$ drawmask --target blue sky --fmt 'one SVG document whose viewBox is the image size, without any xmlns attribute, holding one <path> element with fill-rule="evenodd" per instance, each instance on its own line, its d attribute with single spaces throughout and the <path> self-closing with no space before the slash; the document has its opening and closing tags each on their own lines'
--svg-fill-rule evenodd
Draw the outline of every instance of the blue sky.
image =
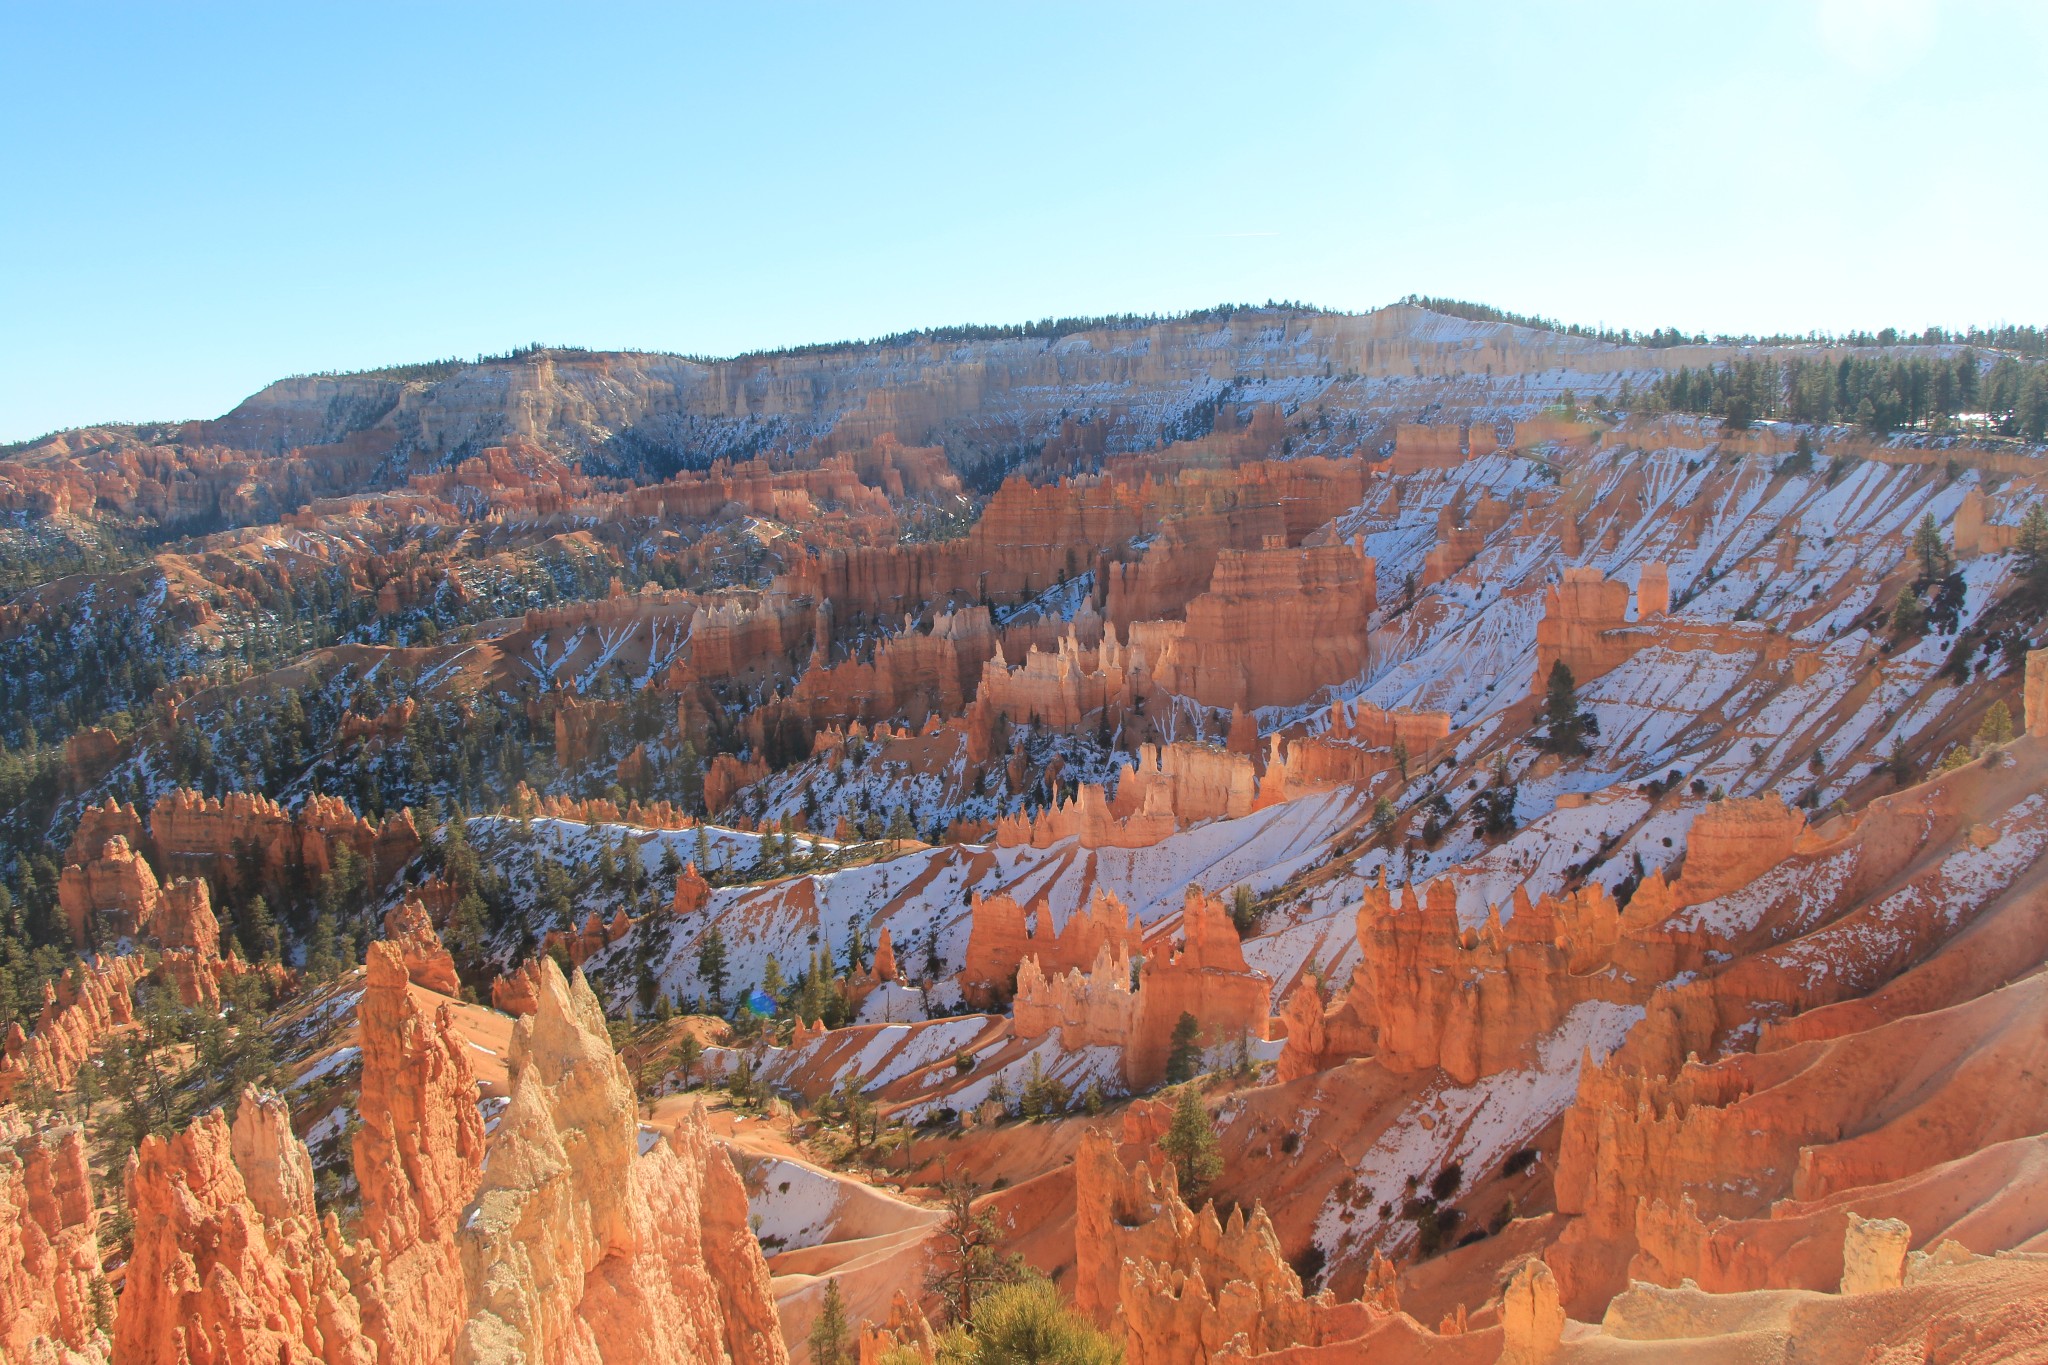
<svg viewBox="0 0 2048 1365">
<path fill-rule="evenodd" d="M 1717 331 L 2048 321 L 2048 178 L 2039 97 L 2048 86 L 2048 5 L 1861 0 L 1736 4 L 718 6 L 32 5 L 0 3 L 0 441 L 85 422 L 213 416 L 279 375 L 493 351 L 536 341 L 718 353 L 934 325 L 1291 298 L 1359 310 L 1414 292 L 1448 294 L 1588 323 Z"/>
</svg>

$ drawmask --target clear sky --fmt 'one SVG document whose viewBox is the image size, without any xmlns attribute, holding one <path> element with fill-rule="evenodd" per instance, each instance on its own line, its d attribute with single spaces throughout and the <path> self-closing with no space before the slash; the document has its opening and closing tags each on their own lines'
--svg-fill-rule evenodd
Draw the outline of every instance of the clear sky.
<svg viewBox="0 0 2048 1365">
<path fill-rule="evenodd" d="M 502 350 L 531 341 L 716 354 L 934 325 L 1284 299 L 1362 310 L 1413 292 L 1451 295 L 1585 323 L 1732 332 L 2048 321 L 2048 169 L 2041 93 L 2048 88 L 2048 4 L 1827 0 L 1768 3 L 1175 5 L 661 5 L 85 4 L 0 2 L 0 441 L 85 422 L 214 416 L 276 376 Z"/>
</svg>

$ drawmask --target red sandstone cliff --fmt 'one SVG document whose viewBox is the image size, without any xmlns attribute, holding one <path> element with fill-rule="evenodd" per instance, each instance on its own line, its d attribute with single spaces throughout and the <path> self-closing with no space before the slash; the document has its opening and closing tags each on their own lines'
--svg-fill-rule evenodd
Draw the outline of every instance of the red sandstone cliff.
<svg viewBox="0 0 2048 1365">
<path fill-rule="evenodd" d="M 1127 1171 L 1110 1136 L 1095 1130 L 1083 1136 L 1075 1164 L 1075 1305 L 1117 1332 L 1132 1365 L 1206 1365 L 1213 1360 L 1317 1344 L 1334 1305 L 1327 1295 L 1305 1299 L 1297 1275 L 1285 1260 L 1265 1210 L 1233 1208 L 1228 1221 L 1220 1221 L 1212 1204 L 1195 1213 L 1180 1197 L 1170 1162 L 1155 1175 L 1144 1161 Z"/>
<path fill-rule="evenodd" d="M 1188 604 L 1184 628 L 1156 661 L 1156 675 L 1167 690 L 1219 708 L 1289 705 L 1310 699 L 1319 688 L 1358 676 L 1366 666 L 1369 618 L 1378 600 L 1374 561 L 1359 548 L 1342 544 L 1289 549 L 1284 546 L 1221 553 L 1208 591 Z"/>
<path fill-rule="evenodd" d="M 959 981 L 971 999 L 987 1002 L 1006 997 L 1025 959 L 1035 958 L 1042 972 L 1053 973 L 1091 966 L 1104 949 L 1129 956 L 1139 951 L 1143 933 L 1130 917 L 1128 909 L 1111 891 L 1098 890 L 1085 910 L 1073 914 L 1055 931 L 1051 925 L 1051 911 L 1045 907 L 1027 908 L 1006 894 L 975 898 L 971 907 L 969 940 Z"/>
<path fill-rule="evenodd" d="M 366 865 L 374 885 L 382 885 L 419 851 L 420 840 L 409 811 L 402 811 L 376 824 L 363 818 L 337 798 L 315 794 L 294 814 L 268 798 L 238 791 L 215 799 L 187 789 L 177 789 L 154 804 L 149 815 L 150 833 L 169 873 L 215 874 L 232 879 L 238 873 L 240 847 L 255 849 L 267 876 L 278 876 L 295 864 L 315 879 L 327 873 L 336 844 L 345 842 Z"/>
<path fill-rule="evenodd" d="M 1086 929 L 1075 940 L 1099 943 L 1088 967 L 1047 974 L 1035 956 L 1024 958 L 1018 972 L 1013 1025 L 1018 1037 L 1033 1038 L 1058 1030 L 1063 1050 L 1092 1046 L 1121 1047 L 1123 1080 L 1133 1089 L 1154 1087 L 1165 1073 L 1173 1032 L 1184 1013 L 1195 1017 L 1205 1047 L 1266 1037 L 1271 980 L 1248 969 L 1224 904 L 1196 887 L 1189 887 L 1181 917 L 1182 943 L 1176 947 L 1159 938 L 1147 942 L 1148 957 L 1133 989 L 1129 948 L 1113 934 Z"/>
</svg>

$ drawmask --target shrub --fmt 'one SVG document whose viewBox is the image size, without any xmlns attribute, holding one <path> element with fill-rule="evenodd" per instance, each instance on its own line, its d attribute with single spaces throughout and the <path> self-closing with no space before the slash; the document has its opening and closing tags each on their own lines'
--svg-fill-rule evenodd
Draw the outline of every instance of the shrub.
<svg viewBox="0 0 2048 1365">
<path fill-rule="evenodd" d="M 972 1333 L 955 1328 L 941 1340 L 938 1356 L 943 1365 L 1121 1365 L 1122 1351 L 1107 1335 L 1065 1305 L 1057 1289 L 1048 1281 L 1035 1277 L 994 1290 L 979 1299 L 972 1313 Z"/>
</svg>

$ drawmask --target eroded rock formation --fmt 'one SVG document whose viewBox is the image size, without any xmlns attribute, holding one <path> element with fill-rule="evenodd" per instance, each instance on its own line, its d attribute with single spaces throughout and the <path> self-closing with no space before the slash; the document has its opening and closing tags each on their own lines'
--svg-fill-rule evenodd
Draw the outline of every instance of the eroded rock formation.
<svg viewBox="0 0 2048 1365">
<path fill-rule="evenodd" d="M 94 1051 L 113 1031 L 134 1021 L 132 991 L 146 973 L 142 957 L 133 954 L 107 956 L 98 965 L 80 962 L 56 982 L 45 986 L 42 1005 L 32 1031 L 24 1031 L 18 1023 L 9 1026 L 0 1042 L 0 1101 L 11 1097 L 23 1085 L 42 1085 L 54 1091 L 67 1088 Z"/>
<path fill-rule="evenodd" d="M 1320 1315 L 1332 1306 L 1328 1298 L 1306 1299 L 1263 1209 L 1233 1209 L 1227 1222 L 1219 1219 L 1212 1204 L 1196 1213 L 1181 1198 L 1170 1162 L 1155 1174 L 1145 1161 L 1127 1171 L 1111 1138 L 1098 1131 L 1084 1135 L 1076 1158 L 1075 1305 L 1117 1331 L 1132 1365 L 1202 1365 L 1232 1355 L 1253 1355 L 1318 1343 Z"/>
<path fill-rule="evenodd" d="M 123 834 L 115 833 L 102 840 L 98 852 L 87 864 L 66 866 L 59 880 L 59 897 L 74 943 L 82 945 L 153 933 L 162 902 L 161 887 L 154 871 Z"/>
<path fill-rule="evenodd" d="M 1157 659 L 1157 677 L 1167 690 L 1219 708 L 1291 705 L 1310 699 L 1320 687 L 1354 678 L 1365 669 L 1370 616 L 1377 602 L 1375 563 L 1360 547 L 1340 544 L 1290 549 L 1281 544 L 1255 550 L 1221 552 L 1208 591 L 1188 604 L 1184 625 Z"/>
<path fill-rule="evenodd" d="M 459 1220 L 481 1179 L 486 1144 L 467 1043 L 456 1033 L 447 1005 L 428 1018 L 409 989 L 412 960 L 398 944 L 370 944 L 365 989 L 357 1010 L 363 1062 L 359 1104 L 362 1125 L 354 1138 L 352 1160 L 363 1202 L 358 1242 L 345 1264 L 361 1305 L 365 1332 L 376 1343 L 382 1365 L 430 1365 L 450 1358 L 459 1325 L 467 1315 L 467 1288 L 458 1239 Z"/>
<path fill-rule="evenodd" d="M 1148 956 L 1134 988 L 1128 946 L 1106 934 L 1089 936 L 1100 943 L 1088 968 L 1047 975 L 1035 956 L 1025 958 L 1018 970 L 1013 1015 L 1017 1036 L 1031 1039 L 1058 1030 L 1062 1048 L 1070 1050 L 1091 1046 L 1120 1046 L 1123 1078 L 1133 1090 L 1155 1086 L 1164 1075 L 1175 1029 L 1184 1014 L 1196 1020 L 1202 1045 L 1216 1047 L 1240 1040 L 1266 1037 L 1270 980 L 1248 968 L 1224 903 L 1196 887 L 1189 887 L 1181 915 L 1182 943 L 1176 948 L 1161 939 L 1148 943 Z"/>
<path fill-rule="evenodd" d="M 1680 907 L 1705 902 L 1746 885 L 1793 853 L 1807 829 L 1805 817 L 1773 794 L 1752 799 L 1729 799 L 1710 803 L 1690 826 L 1682 875 L 1672 889 L 1672 902 Z"/>
<path fill-rule="evenodd" d="M 134 1223 L 134 1248 L 115 1319 L 114 1357 L 138 1365 L 184 1365 L 193 1361 L 319 1361 L 329 1365 L 376 1365 L 376 1349 L 363 1333 L 358 1305 L 337 1260 L 342 1249 L 332 1219 L 323 1227 L 314 1209 L 311 1161 L 292 1133 L 283 1102 L 243 1092 L 232 1129 L 222 1112 L 210 1111 L 169 1141 L 150 1135 L 130 1158 L 125 1178 L 127 1201 Z"/>
<path fill-rule="evenodd" d="M 295 866 L 317 881 L 332 865 L 334 847 L 345 843 L 365 865 L 373 885 L 382 885 L 420 850 L 420 838 L 408 810 L 375 822 L 364 819 L 337 798 L 315 794 L 295 813 L 265 797 L 236 791 L 218 799 L 181 787 L 158 801 L 149 812 L 149 831 L 168 873 L 212 874 L 232 881 L 239 873 L 243 850 L 252 850 L 266 877 L 279 877 Z"/>
<path fill-rule="evenodd" d="M 1024 961 L 1035 959 L 1042 974 L 1090 968 L 1103 950 L 1127 957 L 1139 951 L 1143 933 L 1131 919 L 1128 909 L 1112 892 L 1098 889 L 1085 910 L 1071 915 L 1055 931 L 1051 925 L 1051 911 L 1046 906 L 1025 907 L 1006 894 L 975 898 L 971 907 L 970 935 L 959 980 L 970 999 L 986 1003 L 1008 998 Z"/>
<path fill-rule="evenodd" d="M 735 1365 L 781 1365 L 786 1359 L 758 1246 L 748 1226 L 745 1192 L 727 1158 L 713 1146 L 697 1112 L 641 1157 L 633 1089 L 609 1042 L 599 1004 L 579 974 L 572 983 L 543 958 L 536 1011 L 514 1030 L 512 1091 L 472 1213 L 463 1220 L 461 1237 L 471 1308 L 456 1349 L 456 1361 L 730 1361 Z"/>
<path fill-rule="evenodd" d="M 401 955 L 406 974 L 414 983 L 442 995 L 460 998 L 462 986 L 451 956 L 442 943 L 424 903 L 418 897 L 408 896 L 384 915 L 385 938 Z"/>
<path fill-rule="evenodd" d="M 711 888 L 692 860 L 686 863 L 682 872 L 678 874 L 670 903 L 670 912 L 678 916 L 688 916 L 702 911 L 709 904 Z"/>
<path fill-rule="evenodd" d="M 107 1340 L 96 1324 L 101 1307 L 111 1303 L 111 1291 L 101 1276 L 101 1247 L 98 1240 L 99 1215 L 95 1206 L 83 1135 L 76 1127 L 56 1132 L 28 1132 L 0 1118 L 0 1361 L 37 1362 L 59 1349 L 94 1362 L 106 1360 Z"/>
<path fill-rule="evenodd" d="M 631 1088 L 587 986 L 542 961 L 536 1012 L 515 1033 L 513 1096 L 496 1133 L 486 1141 L 467 1050 L 445 1003 L 431 1019 L 418 1007 L 398 948 L 373 943 L 358 1017 L 364 1067 L 353 1159 L 363 1203 L 357 1242 L 315 1209 L 312 1164 L 281 1100 L 245 1090 L 233 1121 L 210 1111 L 173 1139 L 146 1138 L 125 1177 L 136 1242 L 115 1323 L 114 1359 L 139 1362 L 282 1361 L 358 1365 L 488 1360 L 717 1362 L 721 1365 L 784 1365 L 787 1360 L 740 1179 L 695 1110 L 643 1154 Z M 60 1227 L 37 1215 L 77 1260 L 91 1233 L 89 1211 L 70 1210 Z M 67 1325 L 80 1280 L 73 1274 L 51 1299 L 36 1299 L 38 1319 Z M 10 1291 L 0 1256 L 0 1295 Z"/>
</svg>

